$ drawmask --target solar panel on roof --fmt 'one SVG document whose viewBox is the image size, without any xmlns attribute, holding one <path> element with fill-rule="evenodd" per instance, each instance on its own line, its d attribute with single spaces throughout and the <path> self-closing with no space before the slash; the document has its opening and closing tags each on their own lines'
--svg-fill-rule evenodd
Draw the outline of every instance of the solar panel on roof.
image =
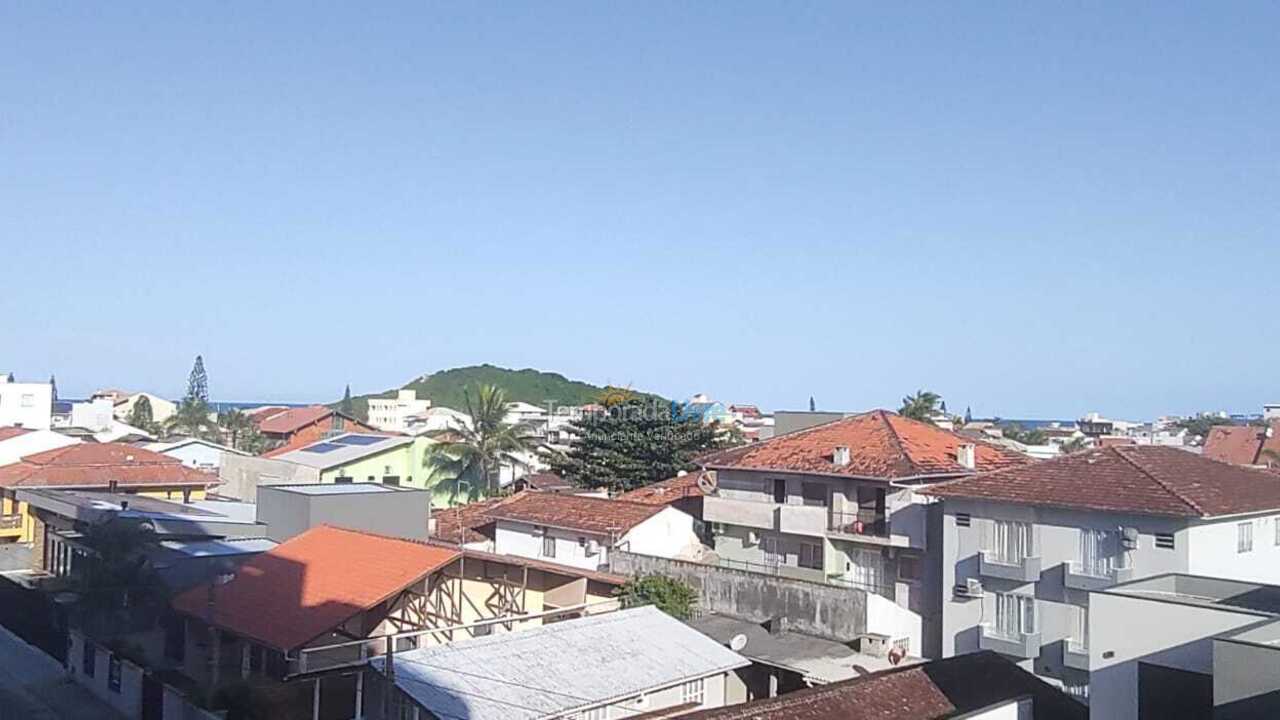
<svg viewBox="0 0 1280 720">
<path fill-rule="evenodd" d="M 334 439 L 330 442 L 346 445 L 367 446 L 383 441 L 388 438 L 382 436 L 362 435 L 349 435 Z"/>
<path fill-rule="evenodd" d="M 303 451 L 318 453 L 327 453 L 336 450 L 342 449 L 342 446 L 328 442 L 324 442 L 302 448 Z"/>
</svg>

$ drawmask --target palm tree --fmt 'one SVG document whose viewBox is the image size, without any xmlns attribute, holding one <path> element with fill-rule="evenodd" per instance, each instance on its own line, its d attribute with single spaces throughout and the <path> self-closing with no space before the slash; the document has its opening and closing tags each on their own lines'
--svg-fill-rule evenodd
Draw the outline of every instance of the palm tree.
<svg viewBox="0 0 1280 720">
<path fill-rule="evenodd" d="M 187 398 L 180 402 L 172 416 L 165 421 L 164 429 L 167 433 L 215 441 L 219 439 L 219 430 L 208 404 L 196 398 Z"/>
<path fill-rule="evenodd" d="M 929 422 L 939 411 L 939 405 L 941 401 L 941 396 L 931 391 L 918 390 L 915 394 L 903 398 L 903 404 L 899 411 L 902 416 L 921 421 Z"/>
<path fill-rule="evenodd" d="M 220 428 L 226 443 L 235 449 L 256 454 L 265 449 L 265 439 L 249 416 L 237 409 L 232 409 L 218 415 L 217 423 Z"/>
<path fill-rule="evenodd" d="M 430 488 L 448 488 L 451 502 L 464 495 L 468 500 L 498 494 L 501 465 L 524 462 L 519 456 L 533 451 L 535 439 L 523 424 L 512 424 L 505 421 L 507 404 L 504 391 L 493 386 L 482 385 L 474 389 L 463 389 L 465 411 L 472 421 L 464 427 L 439 430 L 428 433 L 428 437 L 437 440 L 424 455 L 423 464 L 428 471 L 427 483 Z"/>
</svg>

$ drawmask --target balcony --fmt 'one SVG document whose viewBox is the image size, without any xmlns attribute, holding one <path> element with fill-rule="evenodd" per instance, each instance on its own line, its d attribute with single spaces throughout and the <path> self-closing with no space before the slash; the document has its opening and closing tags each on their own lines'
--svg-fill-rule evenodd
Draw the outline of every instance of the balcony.
<svg viewBox="0 0 1280 720">
<path fill-rule="evenodd" d="M 1089 654 L 1088 647 L 1071 638 L 1063 641 L 1063 664 L 1064 666 L 1088 672 L 1090 668 Z"/>
<path fill-rule="evenodd" d="M 705 522 L 764 529 L 775 529 L 775 511 L 781 506 L 771 503 L 737 500 L 720 497 L 710 496 L 703 500 L 703 518 Z"/>
<path fill-rule="evenodd" d="M 1134 571 L 1132 567 L 1115 567 L 1106 562 L 1094 562 L 1087 564 L 1077 561 L 1073 561 L 1065 564 L 1064 573 L 1064 585 L 1069 588 L 1088 591 L 1100 590 L 1133 579 Z"/>
<path fill-rule="evenodd" d="M 831 534 L 860 538 L 877 538 L 886 540 L 890 537 L 888 518 L 882 513 L 878 513 L 873 510 L 860 510 L 851 512 L 841 512 L 831 511 L 827 528 Z"/>
<path fill-rule="evenodd" d="M 779 505 L 778 510 L 778 530 L 782 532 L 817 537 L 821 537 L 826 533 L 828 517 L 828 510 L 825 506 L 793 505 Z"/>
<path fill-rule="evenodd" d="M 980 625 L 979 649 L 994 651 L 1010 657 L 1021 659 L 1033 659 L 1038 657 L 1040 653 L 1040 641 L 1041 637 L 1039 633 L 1004 633 L 989 625 Z"/>
<path fill-rule="evenodd" d="M 982 576 L 1021 582 L 1035 582 L 1039 580 L 1041 569 L 1041 558 L 1037 556 L 1028 556 L 1020 558 L 1007 558 L 985 551 L 979 554 L 979 572 Z"/>
</svg>

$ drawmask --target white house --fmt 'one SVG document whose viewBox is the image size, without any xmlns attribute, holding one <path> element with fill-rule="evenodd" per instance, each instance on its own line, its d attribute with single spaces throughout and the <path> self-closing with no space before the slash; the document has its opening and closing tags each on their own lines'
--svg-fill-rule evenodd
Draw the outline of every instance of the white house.
<svg viewBox="0 0 1280 720">
<path fill-rule="evenodd" d="M 34 383 L 16 382 L 12 373 L 0 373 L 0 426 L 13 426 L 47 431 L 51 426 L 53 386 L 48 382 L 38 382 Z"/>
<path fill-rule="evenodd" d="M 0 431 L 0 467 L 17 462 L 23 457 L 46 451 L 79 443 L 79 440 L 51 430 L 31 430 L 22 428 L 2 427 Z"/>
<path fill-rule="evenodd" d="M 392 432 L 406 432 L 409 428 L 409 418 L 427 412 L 431 407 L 431 401 L 426 399 L 419 400 L 416 395 L 416 391 L 411 389 L 400 389 L 394 398 L 372 397 L 368 399 L 368 423 L 377 429 Z"/>
<path fill-rule="evenodd" d="M 405 432 L 415 435 L 419 435 L 444 430 L 454 430 L 471 427 L 472 419 L 466 414 L 449 408 L 436 406 L 407 417 Z"/>
<path fill-rule="evenodd" d="M 230 447 L 199 438 L 185 438 L 176 441 L 154 442 L 142 445 L 146 449 L 180 459 L 184 465 L 198 469 L 217 473 L 221 467 L 224 454 L 228 453 L 243 456 L 249 455 Z"/>
<path fill-rule="evenodd" d="M 486 513 L 494 520 L 494 552 L 538 559 L 595 571 L 608 565 L 609 551 L 614 549 L 672 559 L 692 559 L 698 557 L 704 549 L 694 529 L 693 516 L 669 506 L 655 506 L 619 500 L 555 493 L 528 492 L 496 505 Z"/>
<path fill-rule="evenodd" d="M 942 498 L 942 650 L 945 657 L 981 650 L 994 650 L 1087 701 L 1094 639 L 1090 634 L 1091 592 L 1131 580 L 1166 573 L 1188 573 L 1253 582 L 1280 583 L 1280 479 L 1270 472 L 1226 464 L 1168 446 L 1130 445 L 1097 449 L 934 486 L 922 492 Z"/>
</svg>

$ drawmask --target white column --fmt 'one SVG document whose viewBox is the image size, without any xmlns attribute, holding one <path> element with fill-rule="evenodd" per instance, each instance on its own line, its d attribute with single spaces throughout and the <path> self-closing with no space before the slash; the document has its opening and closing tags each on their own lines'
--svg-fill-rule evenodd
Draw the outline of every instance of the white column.
<svg viewBox="0 0 1280 720">
<path fill-rule="evenodd" d="M 362 669 L 356 676 L 355 695 L 355 711 L 354 720 L 363 720 L 363 694 L 364 672 Z"/>
</svg>

